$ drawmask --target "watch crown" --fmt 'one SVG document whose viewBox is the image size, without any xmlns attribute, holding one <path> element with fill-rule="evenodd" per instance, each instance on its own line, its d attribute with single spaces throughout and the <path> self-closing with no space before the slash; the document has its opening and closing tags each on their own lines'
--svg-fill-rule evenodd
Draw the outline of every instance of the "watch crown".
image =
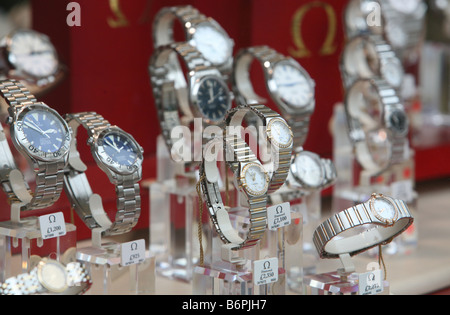
<svg viewBox="0 0 450 315">
<path fill-rule="evenodd" d="M 6 124 L 12 125 L 11 124 L 13 123 L 13 119 L 10 115 L 6 120 Z"/>
<path fill-rule="evenodd" d="M 88 146 L 89 145 L 92 145 L 94 142 L 94 138 L 93 137 L 89 137 L 87 141 Z"/>
</svg>

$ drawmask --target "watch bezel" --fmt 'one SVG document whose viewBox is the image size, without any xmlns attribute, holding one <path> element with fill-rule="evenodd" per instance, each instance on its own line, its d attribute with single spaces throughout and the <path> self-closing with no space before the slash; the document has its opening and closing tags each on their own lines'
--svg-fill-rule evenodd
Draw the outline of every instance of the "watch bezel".
<svg viewBox="0 0 450 315">
<path fill-rule="evenodd" d="M 258 163 L 254 162 L 250 162 L 252 163 L 247 163 L 241 170 L 239 178 L 241 183 L 240 185 L 245 191 L 247 193 L 252 196 L 256 197 L 266 195 L 269 187 L 269 184 L 270 180 L 269 176 L 262 165 Z M 248 169 L 255 166 L 261 169 L 265 176 L 265 184 L 264 188 L 260 191 L 256 191 L 250 188 L 249 187 L 246 181 L 246 173 Z"/>
<path fill-rule="evenodd" d="M 68 289 L 68 276 L 67 271 L 64 265 L 59 262 L 55 260 L 48 259 L 44 259 L 39 262 L 39 263 L 37 267 L 37 275 L 39 283 L 46 289 L 51 292 L 54 293 L 61 293 Z M 64 287 L 59 288 L 55 288 L 48 284 L 44 278 L 42 273 L 43 269 L 44 268 L 50 264 L 54 265 L 56 266 L 62 270 L 65 276 L 65 283 Z"/>
<path fill-rule="evenodd" d="M 14 143 L 18 145 L 18 149 L 25 152 L 26 154 L 35 159 L 46 162 L 56 162 L 61 160 L 69 153 L 72 134 L 65 120 L 61 117 L 57 111 L 42 103 L 34 103 L 34 104 L 25 106 L 18 112 L 16 114 L 11 127 L 11 132 L 13 136 Z M 63 126 L 65 128 L 64 137 L 59 150 L 55 152 L 44 152 L 33 146 L 25 134 L 22 127 L 24 118 L 28 113 L 34 110 L 41 110 L 49 112 L 57 118 Z"/>
<path fill-rule="evenodd" d="M 15 31 L 14 31 L 5 37 L 6 48 L 8 59 L 7 57 L 8 62 L 12 67 L 15 75 L 23 76 L 32 78 L 35 80 L 52 77 L 59 72 L 60 68 L 58 52 L 48 36 L 44 34 L 37 32 L 33 30 L 26 30 L 20 29 Z M 19 34 L 27 34 L 25 33 L 31 34 L 39 38 L 43 41 L 46 42 L 51 49 L 56 62 L 55 67 L 51 73 L 42 76 L 38 76 L 29 72 L 18 64 L 17 61 L 13 61 L 14 52 L 12 52 L 12 45 L 15 37 Z"/>
<path fill-rule="evenodd" d="M 323 165 L 322 160 L 319 155 L 316 154 L 308 151 L 301 151 L 294 155 L 293 158 L 290 169 L 291 173 L 296 181 L 301 184 L 302 188 L 309 189 L 316 189 L 321 188 L 325 181 L 326 170 L 325 170 Z M 318 166 L 319 166 L 321 174 L 321 182 L 317 185 L 310 185 L 312 184 L 306 182 L 303 178 L 299 176 L 297 165 L 295 160 L 301 156 L 306 156 L 310 158 L 315 161 Z"/>
<path fill-rule="evenodd" d="M 116 126 L 111 126 L 101 131 L 92 146 L 93 155 L 99 165 L 100 166 L 104 165 L 108 169 L 115 173 L 122 175 L 131 175 L 135 173 L 139 173 L 142 167 L 143 161 L 143 153 L 141 147 L 131 134 L 128 133 Z M 133 144 L 136 150 L 136 159 L 133 164 L 129 166 L 121 165 L 113 160 L 106 152 L 103 145 L 103 141 L 106 135 L 111 133 L 119 133 L 129 139 Z"/>
<path fill-rule="evenodd" d="M 274 63 L 270 70 L 265 67 L 266 81 L 267 88 L 272 97 L 279 105 L 284 106 L 287 111 L 294 113 L 308 113 L 313 111 L 315 106 L 315 83 L 307 71 L 297 62 L 291 58 L 287 58 Z M 302 74 L 305 78 L 307 82 L 310 89 L 310 96 L 308 101 L 305 105 L 297 106 L 284 100 L 281 96 L 276 82 L 274 76 L 275 70 L 278 66 L 282 66 L 284 64 L 294 68 Z"/>
<path fill-rule="evenodd" d="M 375 217 L 378 220 L 387 226 L 391 226 L 395 224 L 397 221 L 399 216 L 399 212 L 396 205 L 394 200 L 391 198 L 382 194 L 373 194 L 370 199 L 369 202 L 369 207 L 371 211 L 371 212 Z M 382 199 L 388 202 L 393 208 L 395 212 L 394 217 L 391 219 L 387 219 L 380 215 L 376 210 L 374 204 L 381 199 Z"/>
<path fill-rule="evenodd" d="M 267 136 L 268 136 L 272 144 L 280 148 L 284 149 L 289 148 L 293 145 L 294 136 L 291 128 L 284 119 L 278 118 L 274 118 L 269 121 L 266 127 Z M 290 136 L 289 142 L 287 144 L 283 144 L 277 141 L 273 135 L 272 134 L 272 124 L 276 122 L 280 122 L 282 123 L 288 128 Z"/>
<path fill-rule="evenodd" d="M 230 90 L 228 86 L 225 82 L 223 78 L 218 74 L 207 74 L 198 78 L 194 78 L 194 82 L 192 84 L 191 91 L 191 95 L 192 109 L 194 112 L 194 116 L 198 117 L 198 116 L 202 117 L 205 122 L 212 125 L 217 125 L 221 123 L 225 117 L 227 112 L 232 108 L 232 98 Z M 226 90 L 228 98 L 226 103 L 227 107 L 225 111 L 223 116 L 217 119 L 213 119 L 209 117 L 206 117 L 200 106 L 198 96 L 198 92 L 200 88 L 204 82 L 212 79 L 216 81 Z"/>
</svg>

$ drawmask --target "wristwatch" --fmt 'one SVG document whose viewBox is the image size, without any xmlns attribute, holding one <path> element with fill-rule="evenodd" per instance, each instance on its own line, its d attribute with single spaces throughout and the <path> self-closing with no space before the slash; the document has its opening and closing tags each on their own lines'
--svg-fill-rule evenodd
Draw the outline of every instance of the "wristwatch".
<svg viewBox="0 0 450 315">
<path fill-rule="evenodd" d="M 286 183 L 288 187 L 305 190 L 313 190 L 324 189 L 332 185 L 335 181 L 337 177 L 337 172 L 334 163 L 329 159 L 323 159 L 317 154 L 309 151 L 301 150 L 297 150 L 293 155 L 289 175 Z"/>
<path fill-rule="evenodd" d="M 355 80 L 360 79 L 382 78 L 395 89 L 399 90 L 403 82 L 405 72 L 402 63 L 390 46 L 381 36 L 374 35 L 368 36 L 357 36 L 348 41 L 344 49 L 341 62 L 341 70 L 346 88 L 351 86 Z"/>
<path fill-rule="evenodd" d="M 40 96 L 47 92 L 61 82 L 66 73 L 66 69 L 60 62 L 55 48 L 47 35 L 31 30 L 16 30 L 4 37 L 0 42 L 0 75 L 6 79 L 14 79 L 18 80 L 34 95 Z"/>
<path fill-rule="evenodd" d="M 333 216 L 318 226 L 313 235 L 313 241 L 321 258 L 328 259 L 339 258 L 339 255 L 346 254 L 352 256 L 356 255 L 376 246 L 389 244 L 393 239 L 405 231 L 415 220 L 410 213 L 406 203 L 381 194 L 373 194 L 367 202 L 357 205 L 341 212 Z"/>
<path fill-rule="evenodd" d="M 55 260 L 44 258 L 28 273 L 9 278 L 0 286 L 0 295 L 46 295 L 50 294 L 61 295 L 80 295 L 86 292 L 92 284 L 92 280 L 85 266 L 78 262 L 72 262 L 65 265 Z"/>
<path fill-rule="evenodd" d="M 220 24 L 211 17 L 207 17 L 190 5 L 184 6 L 178 6 L 166 7 L 160 10 L 155 16 L 153 26 L 153 40 L 155 48 L 161 46 L 177 42 L 174 37 L 174 22 L 178 21 L 184 32 L 184 38 L 179 42 L 186 42 L 196 48 L 212 66 L 217 68 L 226 79 L 230 74 L 233 58 L 233 52 L 234 42 Z"/>
<path fill-rule="evenodd" d="M 156 49 L 150 61 L 149 69 L 155 102 L 162 132 L 169 150 L 173 147 L 174 141 L 171 137 L 172 128 L 182 125 L 188 126 L 194 118 L 202 118 L 204 123 L 217 125 L 223 121 L 226 113 L 232 106 L 232 96 L 225 81 L 218 70 L 209 63 L 196 48 L 187 43 L 175 43 L 162 46 Z M 177 55 L 183 60 L 187 68 L 186 79 L 180 66 Z"/>
<path fill-rule="evenodd" d="M 378 80 L 360 79 L 353 84 L 347 92 L 345 103 L 345 109 L 348 123 L 350 139 L 354 146 L 357 160 L 362 165 L 364 169 L 370 170 L 375 173 L 379 173 L 383 171 L 392 164 L 397 164 L 402 162 L 407 158 L 408 146 L 408 137 L 409 121 L 402 104 L 395 90 L 391 87 L 383 80 Z M 389 147 L 387 156 L 377 158 L 371 151 L 368 134 L 372 132 L 377 134 L 381 137 L 376 141 L 384 141 Z"/>
<path fill-rule="evenodd" d="M 54 110 L 42 102 L 37 102 L 36 98 L 19 82 L 15 80 L 2 80 L 0 84 L 0 100 L 4 106 L 8 106 L 9 117 L 6 122 L 10 125 L 12 142 L 17 149 L 29 162 L 36 175 L 36 186 L 33 193 L 17 198 L 26 203 L 21 210 L 28 210 L 45 208 L 54 204 L 59 198 L 63 188 L 64 167 L 67 163 L 70 144 L 72 138 L 71 131 L 63 118 Z M 14 164 L 11 160 L 11 154 L 3 141 L 1 158 L 10 161 L 2 165 L 3 169 L 1 175 L 7 175 L 14 168 Z M 1 179 L 5 191 L 8 196 L 12 196 L 16 194 L 9 177 Z"/>
<path fill-rule="evenodd" d="M 252 105 L 241 105 L 229 111 L 225 119 L 226 128 L 224 132 L 226 136 L 230 136 L 234 134 L 237 138 L 241 136 L 242 124 L 245 116 L 250 113 L 262 121 L 262 127 L 258 132 L 257 136 L 259 141 L 260 147 L 259 154 L 260 160 L 271 163 L 266 163 L 268 168 L 267 170 L 270 174 L 270 180 L 268 188 L 268 194 L 273 193 L 283 186 L 289 173 L 289 169 L 291 164 L 291 159 L 293 147 L 293 134 L 290 128 L 284 119 L 277 113 L 264 105 L 258 104 Z M 270 158 L 263 157 L 264 152 L 262 148 L 267 142 L 271 145 L 268 149 L 270 153 Z"/>
<path fill-rule="evenodd" d="M 94 112 L 86 112 L 74 114 L 66 114 L 66 120 L 73 130 L 74 135 L 70 148 L 70 156 L 64 179 L 64 187 L 67 195 L 72 205 L 79 216 L 91 230 L 98 228 L 102 229 L 103 235 L 117 235 L 129 232 L 137 224 L 141 210 L 141 202 L 139 182 L 142 176 L 143 149 L 132 136 L 116 126 L 112 125 L 100 115 Z M 114 223 L 110 220 L 103 207 L 101 197 L 93 193 L 86 175 L 87 166 L 82 161 L 77 146 L 76 136 L 79 126 L 83 126 L 88 132 L 88 143 L 95 161 L 100 169 L 105 172 L 111 182 L 115 187 L 117 202 L 117 210 Z"/>
<path fill-rule="evenodd" d="M 268 46 L 258 46 L 240 50 L 235 58 L 233 66 L 232 84 L 234 93 L 239 102 L 243 104 L 258 104 L 266 102 L 263 98 L 255 93 L 250 77 L 250 67 L 254 59 L 261 64 L 264 73 L 266 88 L 269 93 L 271 98 L 292 129 L 294 136 L 294 148 L 303 146 L 308 134 L 310 119 L 315 107 L 315 83 L 304 69 L 294 59 L 284 56 Z"/>
<path fill-rule="evenodd" d="M 267 220 L 267 192 L 270 179 L 263 167 L 246 143 L 240 137 L 229 137 L 229 139 L 215 138 L 208 142 L 205 146 L 205 152 L 211 152 L 204 155 L 203 161 L 200 165 L 200 172 L 201 186 L 214 228 L 223 242 L 232 245 L 232 250 L 237 250 L 249 248 L 257 244 L 264 234 L 266 230 Z M 217 165 L 219 148 L 224 149 L 225 160 L 234 174 L 235 185 L 246 197 L 248 201 L 250 220 L 250 225 L 246 237 L 242 239 L 237 230 L 233 228 L 226 208 L 222 200 L 221 194 L 218 183 L 219 179 L 219 170 Z"/>
</svg>

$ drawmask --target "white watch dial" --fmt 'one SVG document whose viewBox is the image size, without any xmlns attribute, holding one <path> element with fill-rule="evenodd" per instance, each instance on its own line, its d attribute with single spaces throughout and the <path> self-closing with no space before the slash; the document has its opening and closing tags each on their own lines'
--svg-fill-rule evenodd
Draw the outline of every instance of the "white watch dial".
<svg viewBox="0 0 450 315">
<path fill-rule="evenodd" d="M 282 120 L 278 119 L 271 121 L 269 125 L 271 137 L 273 142 L 275 142 L 274 144 L 280 147 L 289 147 L 292 143 L 293 138 L 291 130 L 287 124 Z"/>
<path fill-rule="evenodd" d="M 297 172 L 297 176 L 307 185 L 311 187 L 319 187 L 323 183 L 324 177 L 323 170 L 319 160 L 314 158 L 308 154 L 301 154 L 295 158 L 295 164 Z"/>
<path fill-rule="evenodd" d="M 282 101 L 294 107 L 299 108 L 306 106 L 311 102 L 314 94 L 313 88 L 308 80 L 300 70 L 290 65 L 281 62 L 274 67 L 273 77 L 280 97 Z"/>
<path fill-rule="evenodd" d="M 243 169 L 244 174 L 244 178 L 246 185 L 247 191 L 254 195 L 260 195 L 264 194 L 267 190 L 267 175 L 261 166 L 257 164 L 249 164 Z"/>
<path fill-rule="evenodd" d="M 385 79 L 392 87 L 397 88 L 401 86 L 403 81 L 404 75 L 404 71 L 402 65 L 398 62 L 394 60 L 389 60 L 383 65 L 382 70 L 382 74 Z"/>
<path fill-rule="evenodd" d="M 202 54 L 205 58 L 214 64 L 217 65 L 225 63 L 232 54 L 232 48 L 229 43 L 229 41 L 224 35 L 224 34 L 217 30 L 213 27 L 208 24 L 198 26 L 193 36 L 192 43 Z"/>
<path fill-rule="evenodd" d="M 57 71 L 58 63 L 58 59 L 53 45 L 44 37 L 34 32 L 27 31 L 23 32 L 17 32 L 13 37 L 11 42 L 9 60 L 18 70 L 23 71 L 35 77 L 44 77 L 52 75 Z"/>
<path fill-rule="evenodd" d="M 42 262 L 39 268 L 39 279 L 42 285 L 47 289 L 52 292 L 60 292 L 64 291 L 67 287 L 67 274 L 64 266 L 56 261 L 47 261 L 46 263 Z"/>
<path fill-rule="evenodd" d="M 406 14 L 412 14 L 418 7 L 421 1 L 422 0 L 388 0 L 390 4 L 391 7 L 397 11 Z"/>
<path fill-rule="evenodd" d="M 381 221 L 390 224 L 394 223 L 396 219 L 398 214 L 396 209 L 394 205 L 388 200 L 382 197 L 374 197 L 371 201 L 371 208 L 376 217 Z"/>
</svg>

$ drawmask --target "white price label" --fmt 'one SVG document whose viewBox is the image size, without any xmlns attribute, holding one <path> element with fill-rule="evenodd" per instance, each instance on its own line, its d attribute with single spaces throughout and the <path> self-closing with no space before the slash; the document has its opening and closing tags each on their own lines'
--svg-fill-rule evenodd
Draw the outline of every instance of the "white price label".
<svg viewBox="0 0 450 315">
<path fill-rule="evenodd" d="M 384 283 L 383 285 L 384 280 L 382 276 L 383 274 L 379 268 L 378 270 L 368 271 L 370 272 L 364 273 L 359 275 L 359 295 L 376 295 L 382 293 L 384 290 Z"/>
<path fill-rule="evenodd" d="M 253 266 L 253 281 L 255 285 L 263 285 L 272 283 L 278 281 L 278 258 L 269 258 L 266 259 L 254 261 Z"/>
<path fill-rule="evenodd" d="M 141 263 L 145 261 L 146 254 L 145 239 L 133 241 L 131 242 L 121 244 L 121 266 L 128 266 Z"/>
<path fill-rule="evenodd" d="M 269 230 L 276 230 L 285 226 L 289 225 L 291 222 L 291 217 L 290 204 L 291 203 L 287 202 L 282 204 L 272 206 L 267 208 L 267 214 L 268 226 Z"/>
<path fill-rule="evenodd" d="M 66 227 L 63 212 L 53 213 L 54 214 L 44 215 L 39 217 L 39 222 L 40 226 L 41 236 L 44 240 L 58 237 L 66 235 Z"/>
</svg>

